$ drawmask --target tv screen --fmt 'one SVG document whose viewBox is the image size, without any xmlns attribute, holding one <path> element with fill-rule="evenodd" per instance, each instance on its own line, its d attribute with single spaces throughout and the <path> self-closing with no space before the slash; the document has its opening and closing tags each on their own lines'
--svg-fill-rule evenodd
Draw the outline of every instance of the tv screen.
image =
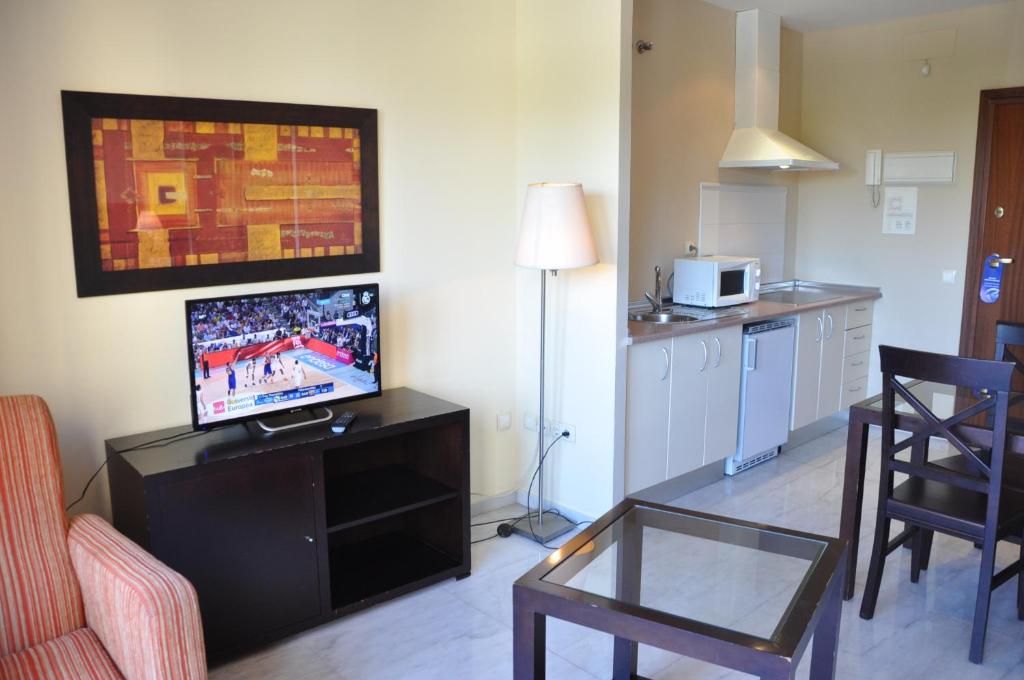
<svg viewBox="0 0 1024 680">
<path fill-rule="evenodd" d="M 191 369 L 193 426 L 197 429 L 273 415 L 330 403 L 380 395 L 381 385 L 379 318 L 379 292 L 377 284 L 362 285 L 185 301 Z"/>
</svg>

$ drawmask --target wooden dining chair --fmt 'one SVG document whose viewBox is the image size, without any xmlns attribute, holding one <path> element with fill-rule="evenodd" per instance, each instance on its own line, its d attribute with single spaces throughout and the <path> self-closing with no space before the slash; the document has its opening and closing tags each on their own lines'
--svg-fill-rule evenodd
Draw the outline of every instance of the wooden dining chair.
<svg viewBox="0 0 1024 680">
<path fill-rule="evenodd" d="M 1014 366 L 1010 363 L 950 356 L 886 346 L 879 346 L 883 378 L 882 463 L 874 542 L 860 616 L 865 619 L 873 618 L 886 556 L 921 533 L 936 531 L 983 545 L 969 658 L 974 664 L 982 662 L 991 591 L 1021 573 L 1024 556 L 995 575 L 994 562 L 997 541 L 1010 535 L 1019 538 L 1024 530 L 1024 494 L 1003 487 L 1003 464 L 1007 435 L 1006 423 L 1011 380 Z M 916 379 L 975 390 L 987 390 L 980 400 L 944 420 L 937 416 L 897 378 Z M 933 436 L 944 438 L 966 463 L 968 473 L 933 466 L 916 454 L 907 461 L 896 455 L 914 449 Z M 912 408 L 922 424 L 900 443 L 895 441 L 896 395 Z M 960 426 L 964 421 L 992 411 L 991 446 L 984 448 Z M 1017 600 L 1018 616 L 1024 618 L 1024 580 L 1018 578 Z M 895 539 L 889 539 L 891 520 L 903 521 L 905 528 Z M 894 473 L 905 473 L 909 479 L 894 486 Z"/>
</svg>

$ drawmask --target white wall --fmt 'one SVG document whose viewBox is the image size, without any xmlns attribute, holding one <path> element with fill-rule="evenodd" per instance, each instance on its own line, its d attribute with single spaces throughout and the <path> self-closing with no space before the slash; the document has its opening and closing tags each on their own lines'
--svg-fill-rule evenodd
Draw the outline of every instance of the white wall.
<svg viewBox="0 0 1024 680">
<path fill-rule="evenodd" d="M 519 0 L 516 12 L 517 93 L 517 183 L 520 203 L 527 183 L 537 181 L 575 181 L 583 183 L 601 262 L 593 267 L 562 272 L 548 282 L 547 417 L 577 426 L 577 442 L 557 444 L 546 464 L 546 492 L 551 500 L 569 510 L 594 518 L 609 508 L 615 498 L 615 442 L 617 437 L 616 378 L 622 351 L 617 333 L 622 333 L 624 311 L 615 303 L 620 293 L 619 248 L 619 213 L 622 35 L 632 33 L 623 23 L 624 3 L 619 0 Z M 516 276 L 517 415 L 515 425 L 521 432 L 524 413 L 536 414 L 538 396 L 539 272 L 521 269 Z M 536 464 L 536 434 L 523 432 L 520 451 L 523 468 L 520 484 L 524 489 Z"/>
<path fill-rule="evenodd" d="M 347 279 L 330 278 L 80 299 L 75 294 L 59 90 L 70 89 L 371 107 L 379 109 L 382 272 L 347 280 L 381 282 L 383 303 L 383 351 L 385 387 L 407 385 L 469 406 L 472 410 L 472 491 L 489 495 L 514 488 L 521 465 L 516 453 L 517 432 L 496 432 L 495 414 L 515 407 L 514 249 L 517 191 L 523 178 L 563 172 L 583 180 L 595 193 L 595 214 L 604 230 L 602 253 L 611 259 L 614 227 L 599 220 L 615 203 L 613 172 L 575 172 L 598 162 L 615 168 L 614 150 L 597 138 L 617 126 L 600 73 L 618 66 L 596 43 L 615 40 L 608 2 L 593 11 L 596 36 L 580 38 L 598 63 L 585 64 L 584 100 L 598 102 L 578 142 L 565 147 L 566 166 L 540 162 L 515 168 L 517 126 L 532 133 L 521 153 L 561 141 L 579 113 L 551 102 L 526 124 L 516 117 L 516 7 L 511 3 L 464 0 L 291 2 L 284 5 L 266 0 L 180 0 L 171 7 L 156 2 L 36 0 L 0 3 L 0 159 L 0 281 L 5 335 L 11 343 L 0 355 L 0 393 L 35 392 L 44 395 L 54 411 L 63 450 L 67 495 L 74 496 L 101 459 L 104 438 L 188 422 L 189 404 L 182 302 L 185 298 L 339 283 Z M 607 267 L 563 279 L 562 304 L 613 289 Z M 587 324 L 607 325 L 610 312 L 588 302 L 556 342 L 563 350 L 587 336 Z M 79 509 L 106 511 L 105 482 Z M 573 388 L 603 393 L 608 378 L 596 377 Z M 587 429 L 579 451 L 606 432 L 597 426 Z M 606 411 L 611 391 L 599 395 L 594 412 Z M 607 362 L 611 344 L 605 340 L 594 358 Z M 526 100 L 531 107 L 550 93 L 540 89 Z M 563 13 L 558 24 L 578 34 Z M 530 21 L 545 24 L 534 5 Z M 565 66 L 561 77 L 576 80 Z"/>
<path fill-rule="evenodd" d="M 804 36 L 803 141 L 841 163 L 839 172 L 807 173 L 800 178 L 796 274 L 805 279 L 880 286 L 884 296 L 876 305 L 869 392 L 880 389 L 876 347 L 880 342 L 955 354 L 958 349 L 973 179 L 979 93 L 981 89 L 1024 85 L 1024 56 L 1019 43 L 1024 25 L 1024 3 L 1019 1 L 851 28 L 810 33 Z M 916 236 L 881 235 L 881 209 L 872 207 L 864 180 L 865 150 L 878 147 L 887 152 L 941 150 L 958 152 L 956 184 L 920 188 Z M 904 60 L 903 36 L 948 27 L 957 30 L 953 55 L 933 58 L 931 76 L 924 79 L 919 72 L 922 62 Z M 956 286 L 941 283 L 941 271 L 954 268 L 959 273 Z M 976 280 L 965 284 L 976 290 Z"/>
</svg>

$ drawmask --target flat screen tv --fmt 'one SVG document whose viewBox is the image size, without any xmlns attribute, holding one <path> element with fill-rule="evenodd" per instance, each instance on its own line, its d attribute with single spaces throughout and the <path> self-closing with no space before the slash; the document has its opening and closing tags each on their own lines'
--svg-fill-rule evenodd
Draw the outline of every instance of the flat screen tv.
<svg viewBox="0 0 1024 680">
<path fill-rule="evenodd" d="M 281 429 L 271 423 L 288 426 L 281 414 L 296 414 L 329 404 L 380 395 L 381 391 L 379 292 L 377 284 L 369 284 L 185 301 L 192 394 L 192 425 L 197 430 L 255 419 L 268 430 Z"/>
</svg>

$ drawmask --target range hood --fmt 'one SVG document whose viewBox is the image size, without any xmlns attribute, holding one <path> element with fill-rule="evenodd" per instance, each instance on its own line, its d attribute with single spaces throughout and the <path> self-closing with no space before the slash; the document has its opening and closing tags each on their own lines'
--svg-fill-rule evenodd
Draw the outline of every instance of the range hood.
<svg viewBox="0 0 1024 680">
<path fill-rule="evenodd" d="M 720 168 L 736 168 L 790 170 L 835 170 L 839 167 L 837 163 L 779 131 L 780 53 L 781 21 L 779 16 L 759 9 L 737 12 L 735 103 L 735 128 L 719 164 Z"/>
</svg>

